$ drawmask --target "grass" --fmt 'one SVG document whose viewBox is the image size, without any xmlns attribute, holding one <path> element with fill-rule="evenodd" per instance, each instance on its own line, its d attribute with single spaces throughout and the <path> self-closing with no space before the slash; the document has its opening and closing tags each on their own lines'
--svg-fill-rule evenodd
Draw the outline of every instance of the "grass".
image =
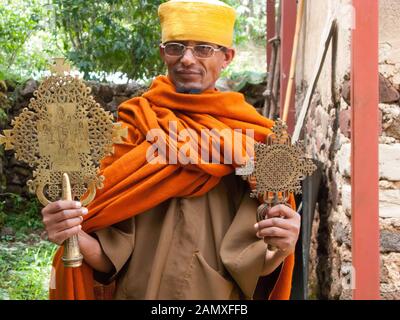
<svg viewBox="0 0 400 320">
<path fill-rule="evenodd" d="M 0 240 L 0 300 L 41 300 L 48 299 L 48 285 L 51 267 L 52 258 L 57 248 L 57 246 L 47 241 L 42 240 L 40 235 L 43 231 L 40 215 L 40 206 L 36 199 L 25 200 L 19 196 L 14 194 L 1 194 L 0 209 L 0 227 L 3 231 Z"/>
<path fill-rule="evenodd" d="M 48 299 L 48 284 L 51 267 L 52 257 L 57 247 L 48 242 L 40 241 L 37 243 L 28 245 L 22 242 L 6 243 L 2 240 L 0 244 L 0 300 L 43 300 Z"/>
</svg>

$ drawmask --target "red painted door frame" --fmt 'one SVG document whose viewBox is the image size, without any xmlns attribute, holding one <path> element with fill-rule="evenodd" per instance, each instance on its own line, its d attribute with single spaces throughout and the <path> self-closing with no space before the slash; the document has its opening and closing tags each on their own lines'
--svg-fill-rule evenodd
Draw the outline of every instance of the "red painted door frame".
<svg viewBox="0 0 400 320">
<path fill-rule="evenodd" d="M 284 102 L 285 97 L 290 74 L 290 66 L 292 53 L 296 22 L 297 4 L 296 0 L 281 0 L 281 12 L 282 16 L 281 25 L 281 72 L 280 95 L 280 116 L 282 117 Z M 287 122 L 289 134 L 293 133 L 295 122 L 295 86 L 294 84 L 292 97 L 289 107 L 289 109 Z"/>
<path fill-rule="evenodd" d="M 355 24 L 352 34 L 351 70 L 352 90 L 351 106 L 352 110 L 352 136 L 351 173 L 352 195 L 352 256 L 355 280 L 353 291 L 353 299 L 379 299 L 380 295 L 379 216 L 379 192 L 378 143 L 379 127 L 378 106 L 379 100 L 378 37 L 379 7 L 378 0 L 353 0 Z"/>
</svg>

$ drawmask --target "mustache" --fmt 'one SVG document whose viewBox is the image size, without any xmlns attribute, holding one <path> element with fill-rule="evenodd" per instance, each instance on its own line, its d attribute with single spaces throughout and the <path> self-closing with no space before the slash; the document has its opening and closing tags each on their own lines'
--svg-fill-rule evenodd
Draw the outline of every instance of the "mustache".
<svg viewBox="0 0 400 320">
<path fill-rule="evenodd" d="M 173 70 L 177 73 L 188 74 L 194 73 L 195 74 L 204 74 L 204 71 L 202 70 L 190 68 L 177 67 Z"/>
</svg>

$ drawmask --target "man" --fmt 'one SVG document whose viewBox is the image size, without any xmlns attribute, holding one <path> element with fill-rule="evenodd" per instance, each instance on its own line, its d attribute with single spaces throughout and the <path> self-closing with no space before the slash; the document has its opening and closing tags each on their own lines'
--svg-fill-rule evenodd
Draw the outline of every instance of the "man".
<svg viewBox="0 0 400 320">
<path fill-rule="evenodd" d="M 59 201 L 48 205 L 42 210 L 43 220 L 50 240 L 58 244 L 77 233 L 84 262 L 83 267 L 63 269 L 60 249 L 55 256 L 49 295 L 55 299 L 96 299 L 96 281 L 103 284 L 116 283 L 111 292 L 113 299 L 253 299 L 263 279 L 272 279 L 269 291 L 262 291 L 263 298 L 289 299 L 294 248 L 299 234 L 300 219 L 298 213 L 286 206 L 277 206 L 268 211 L 268 219 L 256 223 L 257 200 L 250 198 L 248 185 L 235 174 L 234 169 L 240 165 L 236 159 L 229 163 L 225 153 L 218 151 L 218 162 L 198 161 L 197 155 L 214 156 L 215 146 L 210 144 L 189 146 L 189 162 L 180 161 L 188 154 L 180 152 L 185 144 L 181 139 L 174 139 L 186 130 L 197 139 L 206 130 L 239 130 L 252 129 L 256 140 L 261 141 L 269 134 L 272 121 L 264 118 L 237 93 L 221 93 L 214 88 L 222 69 L 229 65 L 235 54 L 232 44 L 235 11 L 224 3 L 214 0 L 172 0 L 161 5 L 159 11 L 162 28 L 161 56 L 168 68 L 168 76 L 157 76 L 148 92 L 121 105 L 119 109 L 119 119 L 128 129 L 128 137 L 123 145 L 116 145 L 114 155 L 102 161 L 102 174 L 106 177 L 104 189 L 100 190 L 88 209 L 73 201 Z M 167 148 L 157 154 L 167 161 L 149 162 L 148 152 L 154 143 Z M 158 130 L 167 134 L 157 139 L 149 139 L 149 133 Z M 233 141 L 223 141 L 233 155 Z M 267 251 L 267 243 L 277 247 L 277 251 Z M 178 162 L 172 161 L 174 152 L 179 154 Z M 275 270 L 279 277 L 271 277 Z"/>
</svg>

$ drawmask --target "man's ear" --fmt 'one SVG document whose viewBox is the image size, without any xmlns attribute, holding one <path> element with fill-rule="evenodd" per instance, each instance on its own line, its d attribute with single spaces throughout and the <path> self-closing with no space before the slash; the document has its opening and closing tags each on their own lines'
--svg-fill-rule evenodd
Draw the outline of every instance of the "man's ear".
<svg viewBox="0 0 400 320">
<path fill-rule="evenodd" d="M 224 52 L 225 58 L 223 64 L 223 68 L 225 68 L 231 63 L 234 58 L 236 53 L 235 49 L 231 48 L 227 48 Z"/>
</svg>

